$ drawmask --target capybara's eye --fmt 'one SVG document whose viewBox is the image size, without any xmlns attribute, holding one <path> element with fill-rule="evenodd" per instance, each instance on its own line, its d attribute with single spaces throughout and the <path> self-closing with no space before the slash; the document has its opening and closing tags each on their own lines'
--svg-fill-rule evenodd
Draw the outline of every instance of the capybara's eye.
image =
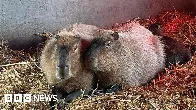
<svg viewBox="0 0 196 110">
<path fill-rule="evenodd" d="M 79 46 L 75 45 L 73 47 L 73 51 L 77 51 L 78 47 Z"/>
<path fill-rule="evenodd" d="M 110 47 L 111 45 L 111 41 L 109 41 L 105 43 L 106 48 L 107 47 Z"/>
<path fill-rule="evenodd" d="M 58 39 L 61 37 L 58 35 L 54 35 L 55 38 Z"/>
</svg>

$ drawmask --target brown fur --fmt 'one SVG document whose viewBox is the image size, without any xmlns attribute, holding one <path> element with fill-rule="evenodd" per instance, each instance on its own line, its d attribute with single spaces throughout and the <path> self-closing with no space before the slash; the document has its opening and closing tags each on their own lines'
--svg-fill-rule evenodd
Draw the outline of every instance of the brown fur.
<svg viewBox="0 0 196 110">
<path fill-rule="evenodd" d="M 85 55 L 86 64 L 94 71 L 95 71 L 98 78 L 100 87 L 105 87 L 116 84 L 132 86 L 136 86 L 144 84 L 151 80 L 156 74 L 156 73 L 164 68 L 164 63 L 165 59 L 163 47 L 164 47 L 159 37 L 153 35 L 150 31 L 134 22 L 131 28 L 128 32 L 123 32 L 119 33 L 119 39 L 114 32 L 108 30 L 100 32 L 100 38 L 95 39 L 90 46 Z"/>
<path fill-rule="evenodd" d="M 183 64 L 189 61 L 190 60 L 192 55 L 191 54 L 191 50 L 183 45 L 183 44 L 177 41 L 170 37 L 166 36 L 165 37 L 163 33 L 163 29 L 161 25 L 162 24 L 156 23 L 149 25 L 149 30 L 155 35 L 162 36 L 160 40 L 162 41 L 165 46 L 164 47 L 166 58 L 165 64 L 168 68 L 171 64 L 174 65 L 179 64 Z"/>
<path fill-rule="evenodd" d="M 64 30 L 57 35 L 59 38 L 54 37 L 49 40 L 46 45 L 43 51 L 42 52 L 40 64 L 48 82 L 50 85 L 54 85 L 55 87 L 63 89 L 65 92 L 69 93 L 74 91 L 80 89 L 90 90 L 92 88 L 92 84 L 93 76 L 92 72 L 85 67 L 82 62 L 81 51 L 81 39 L 75 36 L 76 35 L 71 32 L 67 32 L 68 31 Z M 69 64 L 70 68 L 68 73 L 62 73 L 67 75 L 62 78 L 64 79 L 59 78 L 57 74 L 58 74 L 59 71 L 57 67 L 58 53 L 58 51 L 60 51 L 58 47 L 66 47 L 67 52 L 69 60 Z"/>
</svg>

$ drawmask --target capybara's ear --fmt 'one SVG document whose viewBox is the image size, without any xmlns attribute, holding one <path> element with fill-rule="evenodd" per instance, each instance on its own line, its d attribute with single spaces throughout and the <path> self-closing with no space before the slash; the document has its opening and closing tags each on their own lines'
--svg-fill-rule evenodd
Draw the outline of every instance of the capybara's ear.
<svg viewBox="0 0 196 110">
<path fill-rule="evenodd" d="M 114 40 L 118 40 L 119 39 L 119 35 L 118 32 L 115 32 L 111 34 L 113 36 Z"/>
</svg>

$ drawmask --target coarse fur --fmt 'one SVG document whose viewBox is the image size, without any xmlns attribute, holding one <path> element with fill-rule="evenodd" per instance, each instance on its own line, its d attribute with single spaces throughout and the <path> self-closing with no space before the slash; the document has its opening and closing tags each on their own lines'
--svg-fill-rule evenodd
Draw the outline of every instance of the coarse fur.
<svg viewBox="0 0 196 110">
<path fill-rule="evenodd" d="M 97 35 L 101 29 L 98 27 L 93 25 L 78 23 L 76 23 L 72 25 L 68 30 L 68 31 L 73 33 L 77 35 L 81 35 L 80 36 L 82 39 L 82 51 L 85 51 L 87 49 L 94 38 L 98 36 Z"/>
<path fill-rule="evenodd" d="M 99 33 L 100 28 L 96 26 L 92 25 L 84 24 L 80 23 L 76 23 L 72 25 L 72 27 L 68 29 L 68 30 L 77 35 L 80 35 L 81 38 L 86 40 L 91 41 L 94 39 L 96 34 Z"/>
<path fill-rule="evenodd" d="M 166 67 L 168 67 L 172 65 L 180 64 L 180 65 L 185 63 L 189 61 L 190 60 L 192 56 L 191 54 L 191 50 L 183 45 L 183 44 L 172 38 L 167 36 L 164 36 L 163 31 L 162 25 L 159 23 L 154 23 L 149 26 L 149 30 L 155 35 L 162 36 L 160 40 L 162 41 L 165 46 L 164 47 L 166 57 L 165 60 L 166 60 L 165 63 Z"/>
<path fill-rule="evenodd" d="M 99 87 L 106 87 L 117 84 L 119 85 L 138 86 L 146 83 L 152 79 L 157 73 L 164 68 L 165 58 L 164 50 L 164 46 L 160 40 L 160 37 L 155 36 L 147 29 L 137 23 L 133 23 L 129 31 L 117 33 L 110 30 L 104 30 L 100 31 L 99 37 L 93 40 L 90 46 L 84 55 L 86 64 L 89 68 L 96 72 L 96 75 L 99 81 Z"/>
<path fill-rule="evenodd" d="M 81 38 L 77 37 L 74 33 L 63 30 L 63 31 L 56 35 L 56 37 L 53 37 L 47 41 L 47 43 L 42 52 L 40 62 L 41 67 L 45 75 L 48 82 L 51 86 L 55 86 L 55 88 L 59 88 L 63 90 L 64 92 L 69 93 L 80 89 L 89 91 L 92 87 L 93 73 L 89 70 L 88 70 L 82 62 L 81 47 Z"/>
</svg>

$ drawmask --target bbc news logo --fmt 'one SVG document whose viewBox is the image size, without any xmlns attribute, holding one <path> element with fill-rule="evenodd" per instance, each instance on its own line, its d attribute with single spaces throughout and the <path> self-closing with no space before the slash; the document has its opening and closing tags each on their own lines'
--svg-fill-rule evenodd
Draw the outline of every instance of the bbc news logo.
<svg viewBox="0 0 196 110">
<path fill-rule="evenodd" d="M 52 95 L 40 94 L 36 95 L 28 94 L 4 94 L 4 99 L 5 103 L 10 102 L 42 102 L 46 101 L 44 102 L 54 101 L 58 101 L 57 96 L 58 95 Z"/>
</svg>

